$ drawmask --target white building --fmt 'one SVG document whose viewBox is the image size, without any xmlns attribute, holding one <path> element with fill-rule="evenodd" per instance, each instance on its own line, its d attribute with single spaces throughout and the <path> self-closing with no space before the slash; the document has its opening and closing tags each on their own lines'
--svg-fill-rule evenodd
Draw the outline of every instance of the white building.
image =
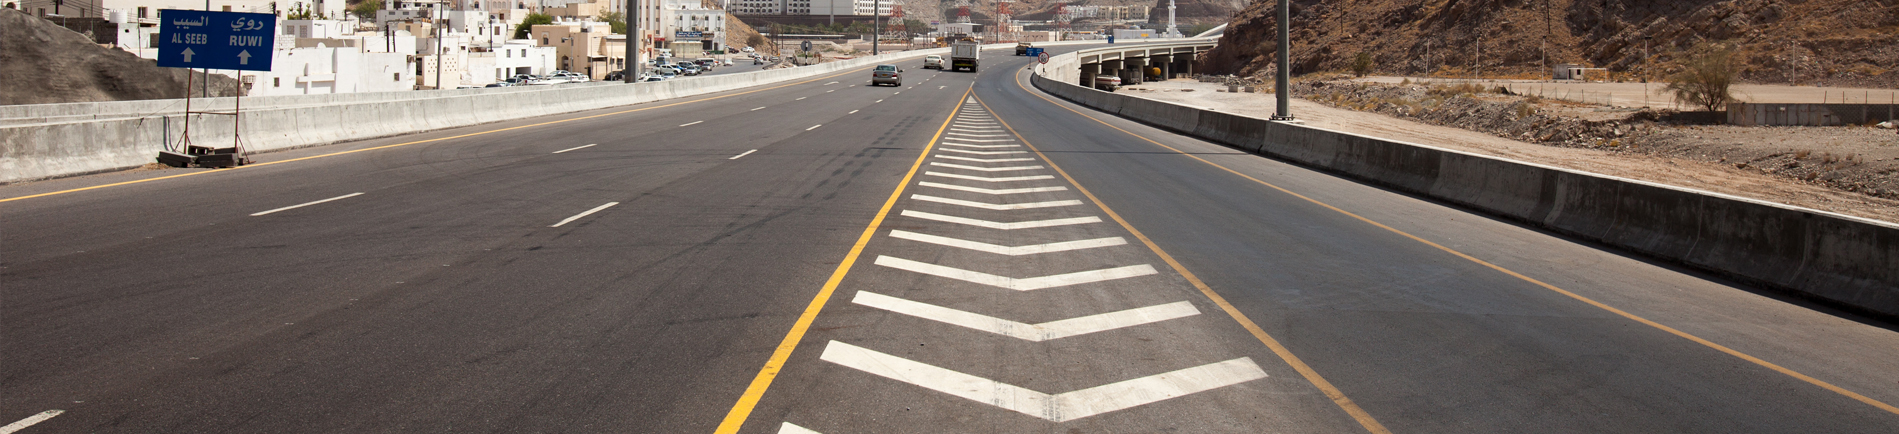
<svg viewBox="0 0 1899 434">
<path fill-rule="evenodd" d="M 346 0 L 307 0 L 285 1 L 261 0 L 209 0 L 209 10 L 233 12 L 264 13 L 279 12 L 281 16 L 300 6 L 328 19 L 343 19 L 347 13 Z M 135 18 L 157 18 L 158 10 L 165 9 L 194 10 L 206 10 L 207 0 L 101 0 L 104 10 L 130 10 Z"/>
<path fill-rule="evenodd" d="M 359 47 L 329 47 L 325 43 L 313 47 L 274 51 L 272 71 L 245 71 L 244 75 L 256 76 L 248 95 L 253 96 L 406 91 L 414 89 L 415 77 L 409 66 L 408 55 L 397 53 L 365 52 Z"/>
<path fill-rule="evenodd" d="M 879 11 L 884 16 L 888 16 L 893 2 L 884 0 L 880 6 L 874 0 L 730 0 L 726 6 L 735 15 L 822 15 L 871 16 L 874 11 Z"/>
<path fill-rule="evenodd" d="M 490 50 L 472 53 L 469 59 L 469 75 L 466 85 L 481 86 L 500 81 L 519 74 L 545 75 L 556 70 L 557 51 L 555 47 L 536 46 L 531 39 L 508 40 L 499 44 Z"/>
</svg>

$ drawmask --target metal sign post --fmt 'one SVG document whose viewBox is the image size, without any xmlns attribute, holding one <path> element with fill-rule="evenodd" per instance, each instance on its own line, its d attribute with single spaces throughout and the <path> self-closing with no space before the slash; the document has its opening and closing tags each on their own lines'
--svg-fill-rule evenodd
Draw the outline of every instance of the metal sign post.
<svg viewBox="0 0 1899 434">
<path fill-rule="evenodd" d="M 276 15 L 269 14 L 201 11 L 165 9 L 160 11 L 159 53 L 157 63 L 160 67 L 269 71 L 273 59 Z M 185 152 L 180 154 L 171 150 L 161 152 L 159 161 L 180 167 L 195 164 L 204 167 L 227 167 L 241 165 L 249 162 L 242 149 L 240 139 L 242 84 L 241 79 L 232 112 L 190 111 L 189 77 L 186 96 L 185 136 L 181 142 Z M 233 116 L 233 147 L 225 149 L 190 146 L 189 126 L 193 114 Z"/>
</svg>

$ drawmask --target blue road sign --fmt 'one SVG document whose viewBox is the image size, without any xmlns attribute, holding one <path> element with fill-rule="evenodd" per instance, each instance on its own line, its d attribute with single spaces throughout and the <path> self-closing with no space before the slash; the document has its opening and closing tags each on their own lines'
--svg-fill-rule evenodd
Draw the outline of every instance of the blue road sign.
<svg viewBox="0 0 1899 434">
<path fill-rule="evenodd" d="M 158 66 L 165 67 L 269 71 L 272 64 L 276 16 L 271 14 L 224 12 L 160 9 L 161 24 Z"/>
</svg>

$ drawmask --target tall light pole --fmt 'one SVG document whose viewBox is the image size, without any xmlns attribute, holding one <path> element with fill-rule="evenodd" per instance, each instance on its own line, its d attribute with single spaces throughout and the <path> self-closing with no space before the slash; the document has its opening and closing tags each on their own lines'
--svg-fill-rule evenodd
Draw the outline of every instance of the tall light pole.
<svg viewBox="0 0 1899 434">
<path fill-rule="evenodd" d="M 879 54 L 879 48 L 881 25 L 880 21 L 881 15 L 881 0 L 873 0 L 873 24 L 872 28 L 873 50 L 873 55 Z"/>
<path fill-rule="evenodd" d="M 625 58 L 624 62 L 625 66 L 622 71 L 624 83 L 633 83 L 637 81 L 641 62 L 638 60 L 639 42 L 638 0 L 626 0 L 626 17 Z"/>
<path fill-rule="evenodd" d="M 1276 113 L 1271 120 L 1286 121 L 1296 120 L 1289 110 L 1289 82 L 1290 76 L 1289 47 L 1290 21 L 1289 4 L 1290 0 L 1278 0 L 1277 9 L 1278 16 L 1277 21 L 1278 27 L 1277 68 L 1275 89 L 1277 104 Z"/>
</svg>

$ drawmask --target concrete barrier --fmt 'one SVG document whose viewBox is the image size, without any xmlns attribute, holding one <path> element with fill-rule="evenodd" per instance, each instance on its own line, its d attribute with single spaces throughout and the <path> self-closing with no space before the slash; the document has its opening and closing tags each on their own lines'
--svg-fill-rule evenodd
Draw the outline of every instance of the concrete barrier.
<svg viewBox="0 0 1899 434">
<path fill-rule="evenodd" d="M 515 119 L 652 102 L 806 79 L 876 64 L 912 59 L 931 54 L 948 54 L 945 48 L 890 53 L 804 67 L 690 78 L 652 83 L 600 83 L 427 91 L 257 97 L 243 98 L 242 137 L 248 151 L 268 151 L 412 133 Z M 152 162 L 155 154 L 184 135 L 184 100 L 145 100 L 141 101 L 0 106 L 0 184 L 127 169 Z M 192 115 L 191 143 L 229 146 L 236 125 L 230 116 Z M 232 98 L 199 98 L 191 101 L 192 111 L 230 111 L 237 102 Z M 1014 44 L 988 44 L 984 51 L 1013 49 Z"/>
<path fill-rule="evenodd" d="M 1039 70 L 1030 79 L 1037 89 L 1077 103 L 1230 147 L 1333 172 L 1378 185 L 1428 197 L 1582 239 L 1689 266 L 1755 284 L 1787 290 L 1848 309 L 1889 318 L 1899 317 L 1899 225 L 1891 223 L 1677 187 L 1559 168 L 1190 107 L 1096 90 L 1045 76 Z M 1052 60 L 1049 65 L 1073 65 Z"/>
</svg>

